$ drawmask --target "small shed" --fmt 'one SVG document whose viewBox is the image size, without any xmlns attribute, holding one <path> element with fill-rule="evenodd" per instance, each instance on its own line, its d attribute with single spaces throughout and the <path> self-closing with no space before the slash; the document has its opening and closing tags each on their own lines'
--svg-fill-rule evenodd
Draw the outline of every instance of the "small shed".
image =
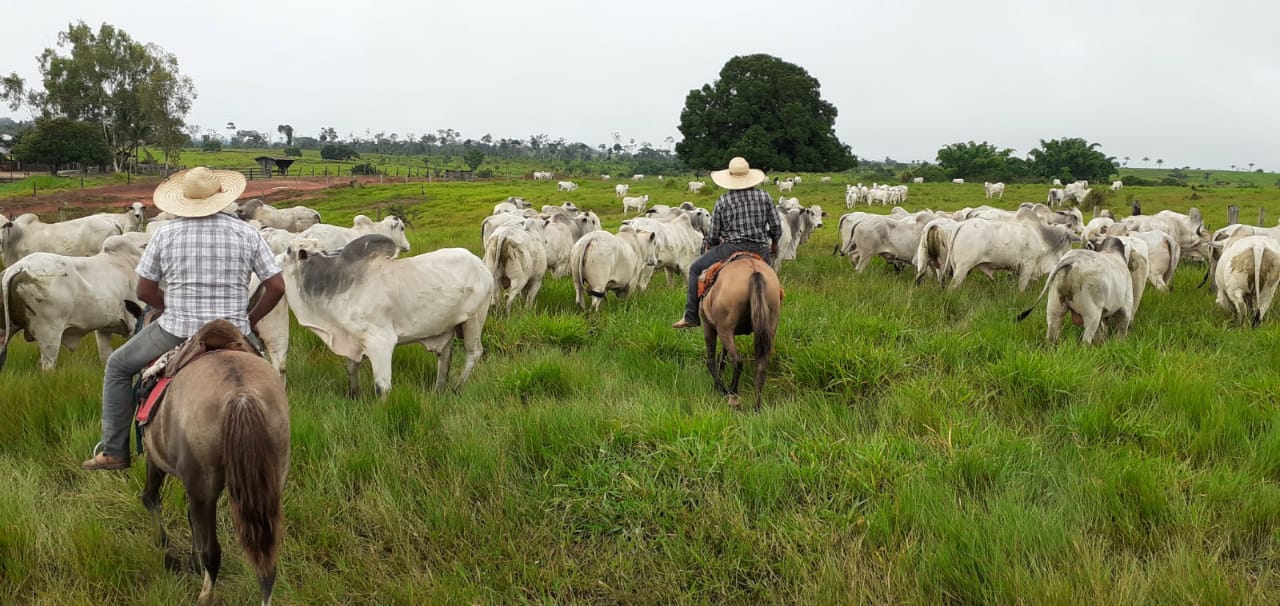
<svg viewBox="0 0 1280 606">
<path fill-rule="evenodd" d="M 254 159 L 261 167 L 264 174 L 271 175 L 274 167 L 279 174 L 282 175 L 286 174 L 289 168 L 296 158 L 281 157 L 259 156 Z"/>
</svg>

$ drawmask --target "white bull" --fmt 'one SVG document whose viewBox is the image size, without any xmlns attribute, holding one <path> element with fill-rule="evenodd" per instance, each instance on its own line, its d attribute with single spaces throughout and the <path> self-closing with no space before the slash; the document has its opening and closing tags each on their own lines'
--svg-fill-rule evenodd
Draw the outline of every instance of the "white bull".
<svg viewBox="0 0 1280 606">
<path fill-rule="evenodd" d="M 644 277 L 652 274 L 651 269 L 656 263 L 653 243 L 656 236 L 651 231 L 635 230 L 623 225 L 617 235 L 604 231 L 595 231 L 584 236 L 574 244 L 571 254 L 570 263 L 575 294 L 575 303 L 585 312 L 588 296 L 591 300 L 591 312 L 597 312 L 608 291 L 614 291 L 618 297 L 625 297 L 628 293 L 642 291 L 647 284 Z"/>
<path fill-rule="evenodd" d="M 1001 221 L 968 220 L 957 229 L 952 241 L 948 272 L 952 275 L 951 289 L 959 288 L 970 270 L 977 268 L 992 277 L 994 270 L 1007 270 L 1018 274 L 1018 289 L 1023 292 L 1032 280 L 1049 272 L 1077 238 L 1065 227 L 1044 225 L 1033 210 L 1020 209 L 1013 220 Z"/>
<path fill-rule="evenodd" d="M 1042 291 L 1032 306 L 1017 317 L 1018 321 L 1025 319 L 1033 310 L 1041 298 L 1048 296 L 1046 309 L 1047 321 L 1046 340 L 1055 344 L 1060 337 L 1063 318 L 1069 313 L 1074 321 L 1083 326 L 1082 341 L 1092 344 L 1104 331 L 1103 320 L 1118 334 L 1126 334 L 1133 320 L 1134 310 L 1133 284 L 1125 246 L 1118 240 L 1109 238 L 1103 242 L 1101 251 L 1073 250 L 1064 255 L 1051 272 Z"/>
<path fill-rule="evenodd" d="M 101 251 L 104 241 L 111 236 L 123 233 L 121 227 L 115 220 L 101 216 L 89 216 L 67 221 L 49 224 L 41 222 L 36 215 L 27 213 L 10 221 L 0 214 L 0 258 L 6 266 L 12 265 L 22 258 L 32 253 L 43 252 L 69 256 L 91 256 Z"/>
<path fill-rule="evenodd" d="M 320 224 L 321 220 L 319 213 L 311 208 L 300 206 L 284 209 L 278 209 L 265 205 L 260 199 L 252 199 L 241 205 L 237 214 L 241 218 L 245 220 L 258 220 L 262 225 L 299 233 L 314 225 Z"/>
<path fill-rule="evenodd" d="M 387 217 L 376 223 L 364 215 L 357 215 L 353 220 L 353 226 L 349 228 L 326 224 L 314 225 L 299 233 L 297 237 L 315 240 L 323 249 L 332 250 L 341 248 L 358 238 L 366 235 L 375 234 L 386 236 L 398 245 L 401 251 L 408 251 L 411 247 L 407 239 L 405 223 L 401 218 L 393 215 Z"/>
<path fill-rule="evenodd" d="M 1255 327 L 1261 324 L 1274 299 L 1277 288 L 1280 284 L 1280 244 L 1272 237 L 1240 233 L 1228 239 L 1223 245 L 1223 250 L 1215 273 L 1216 301 L 1226 311 L 1233 312 L 1237 321 L 1242 325 L 1248 323 Z"/>
<path fill-rule="evenodd" d="M 497 229 L 485 243 L 484 262 L 494 280 L 494 303 L 498 304 L 504 290 L 507 295 L 504 309 L 509 314 L 513 303 L 520 295 L 524 294 L 526 306 L 532 307 L 547 269 L 547 257 L 544 239 L 544 229 L 547 219 L 529 218 L 520 223 L 505 225 Z"/>
</svg>

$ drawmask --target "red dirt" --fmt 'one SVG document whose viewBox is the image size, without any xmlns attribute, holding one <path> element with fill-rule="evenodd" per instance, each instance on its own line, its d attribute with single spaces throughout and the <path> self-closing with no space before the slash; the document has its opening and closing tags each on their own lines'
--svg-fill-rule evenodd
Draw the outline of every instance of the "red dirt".
<svg viewBox="0 0 1280 606">
<path fill-rule="evenodd" d="M 0 202 L 0 214 L 12 217 L 25 213 L 46 214 L 69 208 L 95 210 L 126 207 L 138 200 L 153 209 L 151 202 L 152 195 L 159 181 L 153 178 L 128 184 L 101 186 L 82 190 L 72 189 L 34 196 L 9 198 Z M 324 179 L 326 178 L 286 177 L 271 179 L 249 181 L 245 192 L 240 196 L 241 200 L 257 198 L 269 203 L 300 197 L 307 193 L 332 187 L 349 187 L 350 177 Z M 378 177 L 357 177 L 361 184 L 377 183 Z"/>
</svg>

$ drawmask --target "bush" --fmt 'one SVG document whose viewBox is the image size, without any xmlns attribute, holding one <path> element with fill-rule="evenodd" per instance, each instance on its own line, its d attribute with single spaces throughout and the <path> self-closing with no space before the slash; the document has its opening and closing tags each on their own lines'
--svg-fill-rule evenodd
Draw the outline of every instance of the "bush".
<svg viewBox="0 0 1280 606">
<path fill-rule="evenodd" d="M 370 162 L 366 161 L 366 162 L 353 165 L 351 169 L 351 174 L 356 175 L 376 175 L 381 172 Z"/>
<path fill-rule="evenodd" d="M 1167 176 L 1160 179 L 1158 184 L 1165 186 L 1186 186 L 1187 184 L 1186 180 L 1181 180 L 1171 176 Z"/>
<path fill-rule="evenodd" d="M 478 178 L 486 179 L 494 177 L 493 171 L 489 169 L 483 169 L 476 171 L 475 176 Z"/>
<path fill-rule="evenodd" d="M 320 154 L 322 159 L 331 160 L 348 160 L 360 157 L 358 153 L 347 144 L 328 144 L 321 148 Z"/>
<path fill-rule="evenodd" d="M 284 155 L 290 157 L 302 157 L 302 150 L 297 147 L 285 147 L 284 150 Z"/>
<path fill-rule="evenodd" d="M 213 153 L 222 151 L 222 144 L 219 139 L 209 138 L 205 138 L 201 145 L 201 148 L 203 152 Z"/>
</svg>

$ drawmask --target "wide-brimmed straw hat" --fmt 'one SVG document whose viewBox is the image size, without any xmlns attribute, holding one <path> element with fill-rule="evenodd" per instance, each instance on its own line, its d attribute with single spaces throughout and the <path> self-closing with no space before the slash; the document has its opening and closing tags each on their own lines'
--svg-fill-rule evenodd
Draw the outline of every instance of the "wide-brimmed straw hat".
<svg viewBox="0 0 1280 606">
<path fill-rule="evenodd" d="M 727 170 L 712 171 L 711 178 L 715 184 L 726 189 L 734 190 L 751 188 L 765 181 L 766 177 L 764 172 L 759 169 L 752 169 L 743 157 L 735 157 L 730 160 Z"/>
<path fill-rule="evenodd" d="M 154 204 L 158 209 L 180 217 L 203 217 L 213 215 L 237 200 L 246 187 L 246 180 L 243 174 L 236 171 L 214 170 L 204 167 L 198 167 L 176 173 L 156 188 L 153 198 Z"/>
</svg>

